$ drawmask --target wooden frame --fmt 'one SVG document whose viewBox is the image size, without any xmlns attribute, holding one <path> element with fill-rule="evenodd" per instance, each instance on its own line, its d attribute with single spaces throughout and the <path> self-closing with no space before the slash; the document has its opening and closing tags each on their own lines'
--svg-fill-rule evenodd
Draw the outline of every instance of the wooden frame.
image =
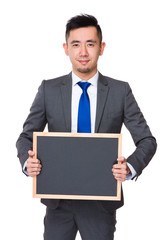
<svg viewBox="0 0 168 240">
<path fill-rule="evenodd" d="M 76 142 L 75 144 L 79 142 L 79 140 L 85 143 L 89 140 L 90 142 L 94 144 L 95 140 L 99 138 L 100 142 L 105 140 L 108 144 L 108 142 L 113 139 L 116 139 L 117 145 L 116 160 L 117 162 L 117 157 L 121 156 L 122 136 L 121 134 L 114 134 L 92 133 L 69 133 L 49 132 L 34 132 L 33 135 L 33 150 L 35 154 L 34 158 L 38 158 L 38 152 L 40 148 L 40 141 L 44 140 L 45 141 L 47 136 L 47 139 L 53 141 L 54 137 L 58 143 L 60 139 L 65 140 L 70 142 L 68 143 L 74 142 L 71 140 L 75 140 Z M 39 181 L 45 182 L 47 185 L 47 182 L 51 175 L 46 175 L 45 170 L 44 171 L 42 167 L 43 172 L 41 171 L 40 175 L 33 177 L 33 197 L 36 198 L 59 199 L 73 199 L 96 200 L 113 200 L 117 201 L 121 200 L 121 183 L 120 181 L 116 181 L 110 169 L 108 169 L 108 177 L 112 178 L 112 180 L 114 184 L 109 183 L 113 186 L 110 187 L 113 188 L 115 187 L 112 185 L 115 185 L 116 190 L 115 194 L 102 194 L 104 195 L 96 194 L 82 194 L 80 191 L 80 194 L 60 193 L 53 192 L 51 193 L 47 193 L 43 192 L 40 190 L 38 190 L 39 186 L 42 188 L 41 186 L 41 182 Z M 109 152 L 112 147 L 111 143 L 110 142 L 109 148 L 108 146 Z M 46 148 L 46 151 L 48 151 L 47 148 L 46 143 L 45 145 L 42 149 Z M 99 146 L 96 151 L 98 155 L 99 153 Z M 111 168 L 114 163 L 115 162 L 111 162 Z M 45 165 L 41 160 L 42 166 Z M 106 144 L 101 144 L 100 146 L 104 146 Z M 67 148 L 64 152 L 65 153 L 67 152 Z M 58 180 L 58 178 L 56 182 L 60 182 Z M 104 192 L 104 187 L 102 187 L 102 188 Z M 67 146 L 69 145 L 65 145 L 65 147 Z M 42 179 L 44 180 L 40 180 L 40 178 Z M 51 182 L 50 187 L 52 184 Z M 38 146 L 39 143 L 39 148 Z M 49 146 L 51 145 L 50 143 Z M 79 179 L 81 178 L 76 178 Z"/>
</svg>

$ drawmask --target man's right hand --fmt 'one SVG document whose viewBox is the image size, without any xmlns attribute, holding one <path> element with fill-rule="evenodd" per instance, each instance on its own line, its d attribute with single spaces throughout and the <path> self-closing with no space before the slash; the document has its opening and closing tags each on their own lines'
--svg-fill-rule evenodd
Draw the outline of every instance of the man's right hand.
<svg viewBox="0 0 168 240">
<path fill-rule="evenodd" d="M 42 167 L 39 160 L 38 159 L 34 159 L 33 156 L 36 154 L 32 151 L 30 150 L 28 151 L 29 157 L 27 160 L 27 162 L 26 166 L 27 172 L 29 176 L 33 177 L 39 174 L 41 170 L 41 166 Z"/>
</svg>

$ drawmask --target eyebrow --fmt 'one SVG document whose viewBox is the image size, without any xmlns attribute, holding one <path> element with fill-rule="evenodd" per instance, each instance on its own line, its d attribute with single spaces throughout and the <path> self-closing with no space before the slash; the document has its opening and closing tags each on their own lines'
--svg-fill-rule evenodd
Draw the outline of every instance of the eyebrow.
<svg viewBox="0 0 168 240">
<path fill-rule="evenodd" d="M 70 42 L 72 43 L 70 44 L 79 43 L 81 42 L 78 40 L 74 40 Z M 97 43 L 97 41 L 90 39 L 85 42 L 88 42 Z"/>
</svg>

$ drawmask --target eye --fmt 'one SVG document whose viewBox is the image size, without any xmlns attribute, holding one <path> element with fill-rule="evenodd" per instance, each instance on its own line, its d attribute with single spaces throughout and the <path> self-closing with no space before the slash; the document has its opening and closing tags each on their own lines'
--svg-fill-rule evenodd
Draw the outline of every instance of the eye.
<svg viewBox="0 0 168 240">
<path fill-rule="evenodd" d="M 79 47 L 79 45 L 80 44 L 76 43 L 71 46 L 75 47 Z"/>
<path fill-rule="evenodd" d="M 87 46 L 90 47 L 94 47 L 94 44 L 92 43 L 88 43 Z"/>
</svg>

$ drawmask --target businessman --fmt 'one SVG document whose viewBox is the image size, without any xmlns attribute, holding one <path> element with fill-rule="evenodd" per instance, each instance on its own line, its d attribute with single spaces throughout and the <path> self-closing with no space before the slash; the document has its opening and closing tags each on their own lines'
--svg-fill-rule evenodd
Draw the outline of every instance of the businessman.
<svg viewBox="0 0 168 240">
<path fill-rule="evenodd" d="M 102 75 L 98 70 L 97 66 L 99 57 L 103 55 L 105 44 L 102 40 L 102 31 L 95 17 L 88 15 L 79 15 L 70 19 L 66 26 L 66 41 L 63 45 L 66 55 L 69 56 L 72 66 L 72 72 L 64 76 L 42 82 L 23 127 L 23 131 L 20 135 L 17 141 L 18 156 L 24 173 L 32 177 L 40 174 L 41 168 L 40 159 L 33 159 L 34 153 L 32 150 L 32 137 L 34 131 L 43 131 L 47 123 L 49 132 L 75 132 L 108 133 L 120 133 L 123 122 L 130 132 L 134 141 L 136 147 L 135 151 L 131 154 L 127 158 L 120 156 L 118 160 L 121 164 L 115 164 L 112 169 L 112 173 L 116 179 L 122 182 L 128 179 L 138 178 L 150 161 L 155 153 L 156 149 L 156 141 L 151 132 L 139 108 L 128 83 L 110 78 Z M 74 240 L 77 232 L 79 230 L 82 240 L 112 240 L 114 236 L 116 221 L 116 210 L 123 205 L 123 193 L 120 201 L 105 201 L 41 199 L 41 202 L 46 205 L 46 215 L 44 221 L 45 230 L 44 231 L 44 240 Z"/>
</svg>

